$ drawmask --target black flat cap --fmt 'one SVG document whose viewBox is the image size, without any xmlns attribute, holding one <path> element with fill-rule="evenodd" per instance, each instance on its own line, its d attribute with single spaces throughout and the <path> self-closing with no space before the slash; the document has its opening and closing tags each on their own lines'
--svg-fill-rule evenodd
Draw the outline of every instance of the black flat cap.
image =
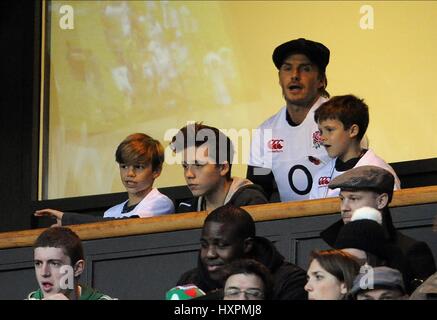
<svg viewBox="0 0 437 320">
<path fill-rule="evenodd" d="M 306 55 L 311 62 L 318 66 L 319 70 L 324 73 L 329 62 L 330 52 L 328 48 L 322 44 L 314 41 L 304 39 L 303 37 L 298 39 L 292 40 L 284 43 L 278 46 L 274 51 L 272 57 L 274 63 L 278 70 L 280 69 L 285 59 L 292 54 L 302 54 Z"/>
<path fill-rule="evenodd" d="M 359 249 L 373 254 L 382 259 L 388 259 L 388 253 L 386 249 L 387 241 L 383 227 L 375 221 L 367 219 L 358 220 L 352 221 L 346 224 L 341 228 L 336 240 L 334 247 L 339 250 L 349 248 Z"/>
<path fill-rule="evenodd" d="M 372 190 L 379 193 L 388 193 L 390 200 L 393 193 L 394 185 L 394 176 L 388 171 L 380 167 L 368 165 L 366 166 L 360 166 L 349 170 L 332 180 L 328 186 L 330 189 L 334 189 L 338 188 L 348 190 Z"/>
</svg>

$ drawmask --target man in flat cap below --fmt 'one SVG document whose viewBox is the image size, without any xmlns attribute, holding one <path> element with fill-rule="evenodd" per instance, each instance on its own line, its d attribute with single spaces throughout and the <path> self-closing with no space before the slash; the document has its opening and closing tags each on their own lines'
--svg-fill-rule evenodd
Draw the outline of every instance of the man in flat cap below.
<svg viewBox="0 0 437 320">
<path fill-rule="evenodd" d="M 274 64 L 278 70 L 279 81 L 286 104 L 274 115 L 261 124 L 256 132 L 252 137 L 251 151 L 248 165 L 247 178 L 257 184 L 263 187 L 267 195 L 271 196 L 277 187 L 281 201 L 308 200 L 312 184 L 313 176 L 322 164 L 330 159 L 324 147 L 322 147 L 317 125 L 314 120 L 314 111 L 324 102 L 328 100 L 329 94 L 326 90 L 327 83 L 326 70 L 330 57 L 330 50 L 323 44 L 313 41 L 300 38 L 280 44 L 274 51 L 272 56 Z"/>
<path fill-rule="evenodd" d="M 398 246 L 401 250 L 406 259 L 407 267 L 414 280 L 410 283 L 406 283 L 407 292 L 410 293 L 427 278 L 433 274 L 436 270 L 434 258 L 429 246 L 424 242 L 416 240 L 397 231 L 393 224 L 391 215 L 388 206 L 392 199 L 394 186 L 394 176 L 388 171 L 376 166 L 360 166 L 352 169 L 333 179 L 329 185 L 330 189 L 340 188 L 341 212 L 342 219 L 332 225 L 320 233 L 321 238 L 331 246 L 334 246 L 338 235 L 343 225 L 350 222 L 354 210 L 367 206 L 379 210 L 382 215 L 382 225 L 386 236 L 391 244 Z"/>
<path fill-rule="evenodd" d="M 367 273 L 360 273 L 355 279 L 350 294 L 355 300 L 404 300 L 408 298 L 404 285 L 402 275 L 398 270 L 383 266 L 373 268 Z"/>
</svg>

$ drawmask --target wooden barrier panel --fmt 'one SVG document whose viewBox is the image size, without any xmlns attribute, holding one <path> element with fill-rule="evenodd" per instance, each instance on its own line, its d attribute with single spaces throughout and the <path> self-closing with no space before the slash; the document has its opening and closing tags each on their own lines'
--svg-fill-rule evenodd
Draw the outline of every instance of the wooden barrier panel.
<svg viewBox="0 0 437 320">
<path fill-rule="evenodd" d="M 202 225 L 207 213 L 203 212 L 182 214 L 176 214 L 152 218 L 129 219 L 71 226 L 83 240 L 86 271 L 82 274 L 80 282 L 120 299 L 163 299 L 167 290 L 174 286 L 182 273 L 196 266 Z M 327 249 L 328 245 L 319 237 L 320 232 L 340 218 L 338 213 L 340 204 L 338 198 L 285 203 L 277 203 L 245 207 L 255 219 L 257 235 L 268 238 L 287 260 L 305 269 L 308 267 L 308 258 L 311 251 Z M 14 232 L 0 233 L 0 299 L 24 299 L 28 293 L 38 287 L 35 278 L 32 244 L 43 229 Z M 437 187 L 423 187 L 425 188 L 406 189 L 395 192 L 391 212 L 395 226 L 401 232 L 418 240 L 427 242 L 437 259 L 437 235 L 431 228 L 434 218 L 437 214 Z"/>
<path fill-rule="evenodd" d="M 181 214 L 173 214 L 157 217 L 116 220 L 104 222 L 92 223 L 70 226 L 79 236 L 83 240 L 87 240 L 164 232 L 201 228 L 207 213 L 206 211 Z M 244 207 L 252 216 L 255 221 L 264 221 L 330 214 L 339 212 L 340 202 L 338 198 L 328 198 L 326 199 L 301 201 L 249 206 Z M 437 186 L 429 186 L 395 191 L 390 207 L 398 207 L 430 203 L 437 203 Z M 0 233 L 0 249 L 31 246 L 43 229 L 35 229 L 22 231 Z"/>
</svg>

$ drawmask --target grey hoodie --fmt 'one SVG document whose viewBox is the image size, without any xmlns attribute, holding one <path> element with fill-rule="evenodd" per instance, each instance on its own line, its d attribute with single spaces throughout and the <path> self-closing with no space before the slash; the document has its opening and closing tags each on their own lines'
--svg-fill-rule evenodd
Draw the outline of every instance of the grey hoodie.
<svg viewBox="0 0 437 320">
<path fill-rule="evenodd" d="M 225 198 L 224 204 L 231 204 L 238 207 L 250 205 L 262 204 L 269 203 L 261 187 L 253 183 L 249 180 L 244 178 L 236 177 L 231 178 L 233 181 L 227 194 Z M 202 203 L 204 200 L 203 196 L 199 197 L 194 197 L 187 201 L 181 202 L 177 209 L 178 214 L 179 213 L 197 211 L 202 211 Z"/>
</svg>

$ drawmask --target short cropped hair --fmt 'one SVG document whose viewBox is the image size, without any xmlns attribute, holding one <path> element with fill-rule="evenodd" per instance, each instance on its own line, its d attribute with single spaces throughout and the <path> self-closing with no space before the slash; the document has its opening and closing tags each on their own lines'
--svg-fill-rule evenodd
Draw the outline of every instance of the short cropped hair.
<svg viewBox="0 0 437 320">
<path fill-rule="evenodd" d="M 82 244 L 80 239 L 77 234 L 70 229 L 65 227 L 51 227 L 42 232 L 38 237 L 33 245 L 33 249 L 41 247 L 51 247 L 60 248 L 70 259 L 73 267 L 77 261 L 84 259 L 84 254 Z"/>
<path fill-rule="evenodd" d="M 253 259 L 241 259 L 231 262 L 226 268 L 226 274 L 225 278 L 228 279 L 231 275 L 241 274 L 254 275 L 258 277 L 262 280 L 264 287 L 264 300 L 268 300 L 271 298 L 273 289 L 273 281 L 272 276 L 268 268 L 263 264 Z"/>
<path fill-rule="evenodd" d="M 253 219 L 249 213 L 245 210 L 239 207 L 234 206 L 229 204 L 217 208 L 210 213 L 206 218 L 204 222 L 204 225 L 209 222 L 213 222 L 222 223 L 233 227 L 235 232 L 239 238 L 243 240 L 247 238 L 251 238 L 255 237 L 256 233 L 255 223 Z"/>
<path fill-rule="evenodd" d="M 120 164 L 124 164 L 131 165 L 135 164 L 152 165 L 152 171 L 161 171 L 164 160 L 164 148 L 160 142 L 143 133 L 136 133 L 128 136 L 118 146 L 115 154 L 116 162 Z"/>
<path fill-rule="evenodd" d="M 360 266 L 355 257 L 347 253 L 340 250 L 323 250 L 319 251 L 312 251 L 310 255 L 310 261 L 317 260 L 321 267 L 334 276 L 341 282 L 344 282 L 348 292 L 350 291 L 353 285 L 353 282 L 360 269 Z"/>
<path fill-rule="evenodd" d="M 354 124 L 358 125 L 359 129 L 359 132 L 356 140 L 361 141 L 367 129 L 369 121 L 369 114 L 368 107 L 364 100 L 360 99 L 353 95 L 344 95 L 342 96 L 335 96 L 321 105 L 314 113 L 314 119 L 316 123 L 330 119 L 335 119 L 341 122 L 346 130 L 350 128 Z"/>
<path fill-rule="evenodd" d="M 172 139 L 171 146 L 173 151 L 178 153 L 190 147 L 199 147 L 205 144 L 208 146 L 209 154 L 214 160 L 217 165 L 222 164 L 227 161 L 229 165 L 229 170 L 226 176 L 227 180 L 231 178 L 231 170 L 234 153 L 234 149 L 233 144 L 229 137 L 217 128 L 209 126 L 197 122 L 183 127 L 179 131 Z"/>
</svg>

